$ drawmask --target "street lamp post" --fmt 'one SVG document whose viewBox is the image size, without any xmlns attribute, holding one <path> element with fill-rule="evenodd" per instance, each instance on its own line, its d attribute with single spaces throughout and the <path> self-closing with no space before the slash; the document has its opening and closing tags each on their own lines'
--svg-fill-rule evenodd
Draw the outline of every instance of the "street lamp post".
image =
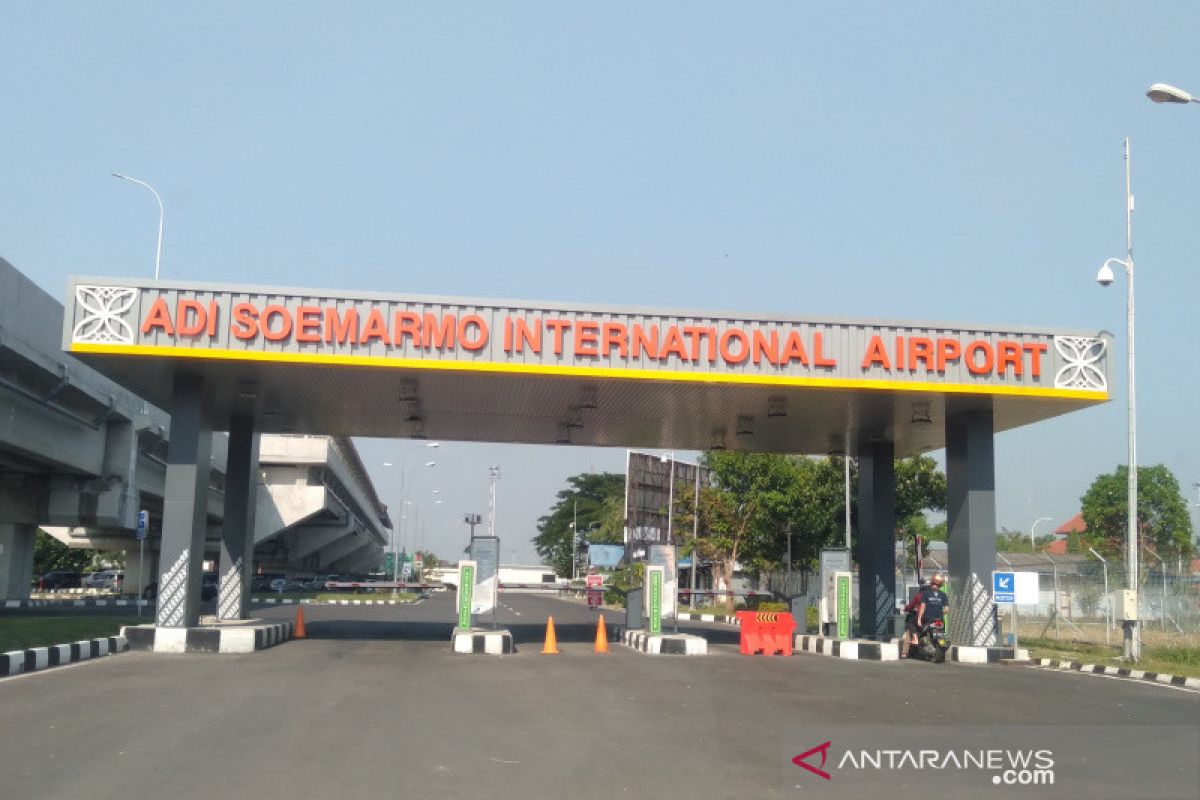
<svg viewBox="0 0 1200 800">
<path fill-rule="evenodd" d="M 111 175 L 116 178 L 128 181 L 144 187 L 152 193 L 158 203 L 160 212 L 156 253 L 155 272 L 154 276 L 157 281 L 160 276 L 161 253 L 163 233 L 164 211 L 164 207 L 160 196 L 154 188 L 144 181 L 120 173 L 112 172 Z"/>
<path fill-rule="evenodd" d="M 397 538 L 401 544 L 403 540 L 403 521 L 405 512 L 404 508 L 405 502 L 405 481 L 406 471 L 405 462 L 408 456 L 423 449 L 435 449 L 440 446 L 440 442 L 428 442 L 421 446 L 402 451 L 398 464 L 400 471 L 400 503 L 396 521 Z M 394 541 L 393 546 L 393 584 L 399 583 L 399 554 Z M 437 461 L 428 461 L 423 464 L 424 468 L 436 466 Z M 389 462 L 384 462 L 383 466 L 388 467 L 394 466 Z M 394 585 L 392 594 L 395 595 L 397 590 Z"/>
<path fill-rule="evenodd" d="M 1035 530 L 1038 524 L 1045 521 L 1052 521 L 1052 517 L 1040 517 L 1033 522 L 1031 526 L 1030 533 L 1031 553 L 1036 549 L 1035 540 Z"/>
<path fill-rule="evenodd" d="M 1111 258 L 1106 260 L 1097 274 L 1097 281 L 1103 286 L 1109 286 L 1114 281 L 1113 264 L 1123 266 L 1127 277 L 1127 312 L 1128 406 L 1127 410 L 1128 456 L 1126 553 L 1127 586 L 1136 598 L 1138 590 L 1137 486 L 1136 429 L 1135 325 L 1134 280 L 1134 265 L 1132 239 L 1132 215 L 1134 208 L 1130 171 L 1130 144 L 1127 136 L 1124 141 L 1127 252 L 1125 259 Z M 1124 620 L 1125 659 L 1140 661 L 1141 645 L 1138 618 Z"/>
</svg>

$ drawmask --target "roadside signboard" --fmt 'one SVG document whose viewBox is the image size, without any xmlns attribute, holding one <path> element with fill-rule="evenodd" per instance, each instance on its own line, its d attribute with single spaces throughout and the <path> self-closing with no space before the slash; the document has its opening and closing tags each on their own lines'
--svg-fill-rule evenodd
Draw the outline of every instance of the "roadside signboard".
<svg viewBox="0 0 1200 800">
<path fill-rule="evenodd" d="M 662 635 L 662 623 L 664 576 L 664 569 L 660 566 L 647 566 L 645 572 L 647 624 L 647 630 L 650 635 Z"/>
<path fill-rule="evenodd" d="M 648 565 L 663 567 L 663 586 L 662 597 L 663 602 L 662 617 L 674 618 L 677 611 L 678 586 L 676 560 L 676 546 L 668 544 L 654 544 L 649 547 Z"/>
<path fill-rule="evenodd" d="M 477 564 L 473 561 L 465 560 L 459 562 L 457 602 L 458 616 L 458 629 L 469 630 L 472 626 L 471 608 Z"/>
<path fill-rule="evenodd" d="M 838 572 L 834 575 L 836 599 L 835 603 L 836 613 L 837 639 L 850 639 L 851 631 L 850 619 L 851 615 L 851 572 Z"/>
<path fill-rule="evenodd" d="M 837 572 L 851 572 L 850 552 L 844 548 L 830 548 L 821 550 L 819 563 L 821 594 L 819 604 L 819 618 L 822 626 L 831 625 L 837 623 L 836 589 L 834 577 Z"/>
<path fill-rule="evenodd" d="M 144 540 L 147 534 L 149 517 L 147 510 L 142 510 L 138 512 L 136 531 L 136 539 L 140 541 Z"/>
<path fill-rule="evenodd" d="M 474 615 L 494 613 L 497 604 L 498 584 L 498 573 L 500 553 L 500 542 L 498 537 L 488 536 L 481 536 L 470 539 L 470 558 L 477 566 L 474 578 L 475 583 L 471 608 Z"/>
<path fill-rule="evenodd" d="M 1010 571 L 995 571 L 993 574 L 993 599 L 995 603 L 1015 603 L 1015 580 L 1014 573 Z"/>
</svg>

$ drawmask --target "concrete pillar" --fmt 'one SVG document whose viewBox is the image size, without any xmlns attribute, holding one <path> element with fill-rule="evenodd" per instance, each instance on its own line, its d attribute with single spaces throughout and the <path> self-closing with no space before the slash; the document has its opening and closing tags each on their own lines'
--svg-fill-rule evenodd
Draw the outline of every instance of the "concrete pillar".
<svg viewBox="0 0 1200 800">
<path fill-rule="evenodd" d="M 993 412 L 989 402 L 950 398 L 947 402 L 946 422 L 948 506 L 948 539 L 950 578 L 949 634 L 953 643 L 980 646 L 994 646 L 996 637 L 990 587 L 996 556 L 995 544 L 996 522 L 994 485 Z"/>
<path fill-rule="evenodd" d="M 198 376 L 176 374 L 174 381 L 171 414 L 172 419 L 166 471 L 158 595 L 157 626 L 175 628 L 196 626 L 199 622 L 200 586 L 204 543 L 207 521 L 207 502 L 211 449 L 211 427 L 207 418 L 204 380 Z"/>
<path fill-rule="evenodd" d="M 220 580 L 217 610 L 219 620 L 245 620 L 249 593 L 249 585 L 252 567 L 254 539 L 254 516 L 257 486 L 259 481 L 258 468 L 259 437 L 254 430 L 252 416 L 235 416 L 230 423 L 228 451 L 225 479 L 224 511 L 218 572 Z"/>
<path fill-rule="evenodd" d="M 30 594 L 34 555 L 34 544 L 37 528 L 34 524 L 0 523 L 0 598 L 7 600 L 21 600 L 28 599 Z"/>
<path fill-rule="evenodd" d="M 894 443 L 886 441 L 870 441 L 862 443 L 858 453 L 859 475 L 859 522 L 858 559 L 860 571 L 860 635 L 866 638 L 883 639 L 892 637 L 892 621 L 895 611 L 895 506 Z"/>
<path fill-rule="evenodd" d="M 123 550 L 125 568 L 123 570 L 124 576 L 123 593 L 131 595 L 138 595 L 152 582 L 158 579 L 157 564 L 159 555 L 152 549 L 148 540 L 144 553 L 144 567 L 139 566 L 141 561 L 139 547 L 128 547 Z"/>
</svg>

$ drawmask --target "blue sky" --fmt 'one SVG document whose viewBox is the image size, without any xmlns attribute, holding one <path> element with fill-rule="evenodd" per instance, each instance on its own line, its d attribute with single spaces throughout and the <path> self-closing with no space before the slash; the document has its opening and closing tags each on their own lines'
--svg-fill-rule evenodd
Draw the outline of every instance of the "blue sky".
<svg viewBox="0 0 1200 800">
<path fill-rule="evenodd" d="M 69 274 L 150 275 L 158 210 L 148 192 L 108 176 L 118 170 L 153 183 L 166 202 L 163 277 L 280 285 L 828 316 L 1105 328 L 1116 333 L 1114 403 L 997 437 L 998 522 L 1025 531 L 1037 517 L 1069 518 L 1094 475 L 1125 462 L 1124 283 L 1102 291 L 1093 279 L 1102 260 L 1125 254 L 1123 136 L 1132 137 L 1137 278 L 1139 462 L 1170 467 L 1194 502 L 1200 473 L 1196 353 L 1200 291 L 1200 106 L 1157 106 L 1143 96 L 1147 85 L 1163 80 L 1200 94 L 1200 12 L 1194 2 L 1141 4 L 721 3 L 39 3 L 0 3 L 0 255 L 60 299 Z M 568 475 L 586 469 L 623 469 L 624 451 L 444 444 L 437 469 L 410 472 L 428 544 L 451 557 L 467 536 L 461 512 L 487 510 L 487 466 L 501 464 L 499 525 L 506 560 L 532 558 L 528 539 Z M 360 442 L 386 500 L 398 498 L 397 442 Z"/>
</svg>

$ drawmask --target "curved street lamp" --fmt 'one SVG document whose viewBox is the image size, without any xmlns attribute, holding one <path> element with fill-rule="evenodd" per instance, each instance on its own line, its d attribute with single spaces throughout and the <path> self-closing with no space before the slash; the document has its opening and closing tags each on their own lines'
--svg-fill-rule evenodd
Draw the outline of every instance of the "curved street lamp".
<svg viewBox="0 0 1200 800">
<path fill-rule="evenodd" d="M 163 233 L 164 207 L 161 198 L 155 189 L 146 182 L 117 172 L 112 172 L 111 175 L 116 178 L 128 181 L 144 187 L 152 193 L 158 203 L 160 212 L 157 243 L 154 280 L 159 280 L 160 274 L 161 254 Z"/>
<path fill-rule="evenodd" d="M 1146 92 L 1147 97 L 1156 103 L 1174 103 L 1179 104 L 1200 103 L 1200 99 L 1193 96 L 1188 92 L 1171 85 L 1163 83 L 1154 83 Z"/>
</svg>

